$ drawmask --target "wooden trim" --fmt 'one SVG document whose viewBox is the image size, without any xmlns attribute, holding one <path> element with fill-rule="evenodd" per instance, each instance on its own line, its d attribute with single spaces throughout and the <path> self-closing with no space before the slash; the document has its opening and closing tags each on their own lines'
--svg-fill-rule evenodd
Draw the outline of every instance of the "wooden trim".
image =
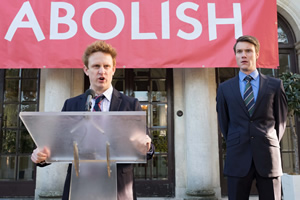
<svg viewBox="0 0 300 200">
<path fill-rule="evenodd" d="M 35 181 L 4 181 L 0 182 L 0 189 L 1 187 L 0 193 L 0 197 L 32 197 L 34 196 L 35 188 Z"/>
</svg>

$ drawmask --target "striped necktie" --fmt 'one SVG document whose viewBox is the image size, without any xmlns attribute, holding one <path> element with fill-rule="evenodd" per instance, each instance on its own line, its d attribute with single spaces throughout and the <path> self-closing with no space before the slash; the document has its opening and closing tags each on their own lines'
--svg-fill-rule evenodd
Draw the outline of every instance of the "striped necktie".
<svg viewBox="0 0 300 200">
<path fill-rule="evenodd" d="M 95 97 L 95 104 L 93 108 L 93 111 L 101 111 L 101 104 L 102 100 L 106 97 L 104 95 L 100 95 L 100 96 Z"/>
<path fill-rule="evenodd" d="M 251 84 L 252 83 L 250 83 L 253 78 L 249 75 L 244 78 L 244 79 L 246 82 L 246 84 L 244 94 L 244 101 L 248 111 L 250 115 L 251 116 L 252 116 L 254 109 L 254 103 L 255 105 L 254 98 L 253 90 Z"/>
</svg>

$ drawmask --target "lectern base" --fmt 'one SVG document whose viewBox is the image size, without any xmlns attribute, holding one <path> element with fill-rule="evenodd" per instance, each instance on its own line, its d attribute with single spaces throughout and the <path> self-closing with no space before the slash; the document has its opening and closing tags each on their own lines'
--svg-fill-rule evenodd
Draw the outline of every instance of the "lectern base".
<svg viewBox="0 0 300 200">
<path fill-rule="evenodd" d="M 76 200 L 117 200 L 117 180 L 116 163 L 111 163 L 111 177 L 108 177 L 107 164 L 106 162 L 80 162 L 80 169 L 78 178 L 75 171 L 74 164 L 72 170 L 71 182 L 70 195 L 69 199 Z"/>
</svg>

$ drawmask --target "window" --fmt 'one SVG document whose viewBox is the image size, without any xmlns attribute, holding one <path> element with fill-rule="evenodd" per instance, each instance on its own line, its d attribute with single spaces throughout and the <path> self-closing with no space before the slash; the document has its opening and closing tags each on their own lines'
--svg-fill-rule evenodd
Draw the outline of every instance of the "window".
<svg viewBox="0 0 300 200">
<path fill-rule="evenodd" d="M 6 70 L 0 70 L 0 125 L 1 129 L 0 136 L 0 196 L 34 196 L 35 180 L 35 167 L 30 158 L 32 151 L 35 147 L 35 145 L 26 129 L 19 118 L 19 112 L 24 111 L 38 111 L 39 89 L 39 69 L 8 69 Z"/>
</svg>

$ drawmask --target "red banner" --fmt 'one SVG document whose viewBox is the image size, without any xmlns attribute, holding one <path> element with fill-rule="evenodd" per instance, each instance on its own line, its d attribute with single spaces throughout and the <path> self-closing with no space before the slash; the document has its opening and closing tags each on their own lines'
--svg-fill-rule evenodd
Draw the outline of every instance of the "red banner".
<svg viewBox="0 0 300 200">
<path fill-rule="evenodd" d="M 0 68 L 79 68 L 83 66 L 81 58 L 86 46 L 96 40 L 105 40 L 116 48 L 118 53 L 117 60 L 117 67 L 124 68 L 194 68 L 217 67 L 236 67 L 235 58 L 233 48 L 236 38 L 242 35 L 254 35 L 260 40 L 261 46 L 260 57 L 258 61 L 259 67 L 274 68 L 278 67 L 277 14 L 276 0 L 263 1 L 259 0 L 205 0 L 201 1 L 193 0 L 174 0 L 170 1 L 162 0 L 110 0 L 106 1 L 88 0 L 63 0 L 59 1 L 41 0 L 1 0 L 0 5 L 0 43 L 1 47 Z"/>
</svg>

